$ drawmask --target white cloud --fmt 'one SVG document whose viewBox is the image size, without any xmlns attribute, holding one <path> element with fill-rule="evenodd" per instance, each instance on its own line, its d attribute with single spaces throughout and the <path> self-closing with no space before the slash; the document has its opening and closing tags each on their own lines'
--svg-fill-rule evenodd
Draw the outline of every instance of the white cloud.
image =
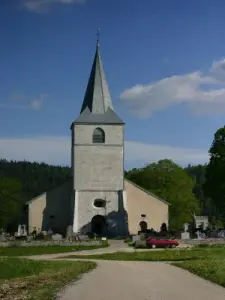
<svg viewBox="0 0 225 300">
<path fill-rule="evenodd" d="M 138 166 L 146 164 L 151 162 L 155 162 L 161 159 L 170 159 L 177 163 L 181 165 L 194 164 L 204 163 L 208 162 L 209 157 L 207 152 L 208 151 L 204 149 L 186 148 L 177 147 L 166 145 L 158 145 L 148 144 L 132 141 L 125 141 L 125 160 L 133 166 Z"/>
<path fill-rule="evenodd" d="M 20 6 L 21 6 L 27 10 L 30 11 L 39 13 L 46 12 L 47 12 L 50 7 L 57 4 L 79 4 L 85 3 L 86 0 L 19 0 Z"/>
<path fill-rule="evenodd" d="M 40 110 L 42 108 L 43 102 L 42 98 L 44 97 L 39 97 L 41 98 L 38 98 L 31 100 L 29 104 L 32 109 L 36 110 Z"/>
<path fill-rule="evenodd" d="M 211 68 L 207 74 L 197 71 L 191 73 L 180 75 L 171 76 L 149 84 L 139 84 L 125 90 L 121 93 L 120 98 L 127 104 L 129 109 L 135 114 L 140 117 L 146 118 L 152 115 L 154 112 L 166 109 L 172 106 L 180 104 L 184 104 L 188 105 L 192 112 L 196 114 L 225 114 L 225 59 L 220 61 L 214 62 Z"/>
<path fill-rule="evenodd" d="M 9 101 L 5 102 L 0 102 L 0 106 L 1 108 L 12 109 L 26 109 L 39 110 L 43 107 L 43 103 L 44 97 L 48 96 L 46 95 L 42 95 L 38 97 L 30 99 L 27 98 L 24 94 L 20 93 L 15 93 L 13 94 L 12 94 Z"/>
<path fill-rule="evenodd" d="M 70 137 L 64 136 L 59 137 L 55 136 L 42 136 L 34 138 L 0 138 L 1 158 L 16 160 L 22 160 L 44 162 L 51 164 L 64 165 L 70 165 Z M 166 145 L 154 145 L 141 143 L 133 141 L 125 141 L 125 160 L 127 168 L 136 167 L 140 167 L 148 163 L 157 161 L 161 159 L 171 159 L 182 165 L 186 165 L 189 163 L 197 164 L 198 163 L 204 163 L 208 161 L 208 157 L 207 150 L 203 149 L 193 149 L 174 147 Z"/>
</svg>

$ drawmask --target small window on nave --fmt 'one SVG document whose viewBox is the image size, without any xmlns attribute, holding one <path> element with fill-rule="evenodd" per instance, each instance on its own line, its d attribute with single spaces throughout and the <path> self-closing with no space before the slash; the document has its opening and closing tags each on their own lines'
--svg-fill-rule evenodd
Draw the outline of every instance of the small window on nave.
<svg viewBox="0 0 225 300">
<path fill-rule="evenodd" d="M 105 143 L 105 132 L 100 128 L 96 128 L 93 133 L 92 140 L 93 143 Z"/>
</svg>

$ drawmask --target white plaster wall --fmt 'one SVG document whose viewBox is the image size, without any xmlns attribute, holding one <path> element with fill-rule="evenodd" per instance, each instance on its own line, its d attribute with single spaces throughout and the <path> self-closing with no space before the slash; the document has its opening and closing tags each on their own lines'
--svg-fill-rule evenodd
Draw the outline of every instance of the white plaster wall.
<svg viewBox="0 0 225 300">
<path fill-rule="evenodd" d="M 95 125 L 74 125 L 72 132 L 72 155 L 74 175 L 74 189 L 79 190 L 123 190 L 124 166 L 124 162 L 123 127 L 122 125 L 103 125 L 99 126 Z M 105 144 L 92 144 L 92 135 L 95 128 L 99 127 L 103 129 L 105 133 Z"/>
<path fill-rule="evenodd" d="M 119 190 L 123 189 L 123 180 L 124 176 L 123 169 L 123 146 L 104 146 L 98 145 L 96 146 L 76 146 L 74 150 L 74 165 L 74 188 L 78 190 Z"/>
<path fill-rule="evenodd" d="M 91 231 L 91 222 L 92 218 L 96 215 L 101 215 L 105 217 L 114 218 L 119 218 L 118 205 L 118 196 L 117 192 L 103 192 L 91 191 L 93 192 L 87 191 L 79 191 L 77 196 L 79 200 L 78 211 L 80 212 L 76 213 L 77 220 L 75 220 L 75 224 L 77 224 L 77 227 L 78 231 L 84 231 L 86 232 Z M 95 208 L 93 205 L 94 200 L 99 198 L 107 201 L 106 208 Z"/>
<path fill-rule="evenodd" d="M 71 203 L 72 185 L 72 181 L 70 178 L 68 181 L 52 190 L 42 194 L 33 200 L 31 200 L 28 206 L 28 212 L 29 232 L 33 230 L 34 227 L 39 228 L 43 230 L 48 230 L 49 228 L 50 216 L 53 215 L 55 216 L 54 222 L 54 226 L 61 232 L 65 232 L 68 225 L 69 225 L 71 214 Z"/>
</svg>

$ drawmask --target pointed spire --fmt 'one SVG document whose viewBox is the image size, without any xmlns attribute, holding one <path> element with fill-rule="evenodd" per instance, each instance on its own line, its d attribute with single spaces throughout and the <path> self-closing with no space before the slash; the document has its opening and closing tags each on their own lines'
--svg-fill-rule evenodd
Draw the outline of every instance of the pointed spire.
<svg viewBox="0 0 225 300">
<path fill-rule="evenodd" d="M 91 113 L 93 113 L 102 114 L 106 112 L 109 107 L 113 110 L 113 108 L 110 95 L 109 90 L 104 71 L 103 66 L 100 55 L 99 46 L 99 32 L 98 30 L 96 51 L 88 83 L 83 103 L 81 110 L 81 114 L 87 107 Z"/>
<path fill-rule="evenodd" d="M 97 42 L 95 55 L 86 91 L 80 113 L 80 116 L 76 119 L 74 123 L 79 123 L 110 124 L 125 124 L 117 115 L 114 111 L 109 90 L 104 71 L 103 66 L 100 55 L 100 44 L 99 46 L 100 29 L 97 32 Z"/>
</svg>

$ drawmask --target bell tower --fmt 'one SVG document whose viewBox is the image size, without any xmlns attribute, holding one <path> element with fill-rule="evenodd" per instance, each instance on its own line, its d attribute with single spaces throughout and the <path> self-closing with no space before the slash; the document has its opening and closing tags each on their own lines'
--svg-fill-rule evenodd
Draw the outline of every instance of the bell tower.
<svg viewBox="0 0 225 300">
<path fill-rule="evenodd" d="M 124 179 L 124 123 L 115 112 L 113 107 L 109 90 L 100 55 L 100 47 L 98 39 L 93 63 L 79 117 L 71 124 L 72 139 L 71 152 L 73 183 L 73 228 L 74 232 L 94 232 L 98 234 L 105 234 L 108 232 L 113 235 L 117 235 L 124 231 L 124 219 L 121 214 L 121 201 L 123 201 Z"/>
</svg>

